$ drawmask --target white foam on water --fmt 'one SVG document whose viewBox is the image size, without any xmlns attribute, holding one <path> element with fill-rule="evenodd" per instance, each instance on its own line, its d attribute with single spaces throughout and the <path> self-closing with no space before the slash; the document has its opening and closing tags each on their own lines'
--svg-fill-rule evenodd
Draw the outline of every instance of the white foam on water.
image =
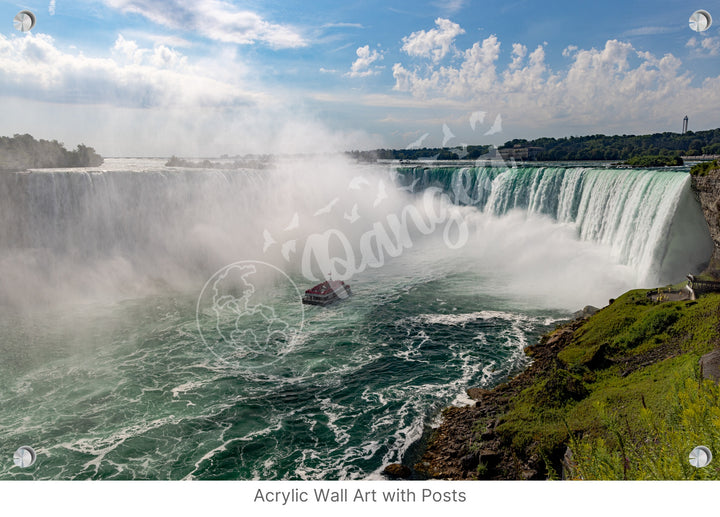
<svg viewBox="0 0 720 517">
<path fill-rule="evenodd" d="M 175 387 L 170 390 L 173 398 L 179 398 L 180 394 L 184 394 L 191 391 L 201 387 L 205 385 L 207 381 L 189 381 L 185 383 Z"/>
<path fill-rule="evenodd" d="M 59 443 L 55 448 L 61 448 L 93 456 L 93 458 L 82 465 L 81 471 L 93 468 L 95 474 L 97 474 L 103 462 L 106 461 L 106 456 L 123 444 L 130 438 L 141 435 L 151 430 L 165 425 L 177 423 L 178 419 L 173 415 L 170 416 L 135 424 L 116 431 L 109 436 L 105 436 L 93 438 L 81 438 L 72 442 Z"/>
<path fill-rule="evenodd" d="M 14 411 L 2 425 L 2 431 L 37 433 L 62 421 L 86 400 L 97 400 L 98 407 L 76 416 L 77 426 L 105 411 L 118 415 L 136 410 L 130 424 L 113 422 L 102 437 L 93 426 L 44 446 L 49 457 L 92 455 L 77 468 L 69 465 L 53 467 L 52 476 L 93 477 L 107 470 L 113 478 L 168 474 L 146 457 L 120 461 L 113 453 L 129 440 L 159 428 L 222 418 L 247 404 L 305 391 L 306 407 L 294 407 L 284 399 L 269 403 L 256 428 L 241 436 L 228 436 L 233 422 L 220 422 L 191 453 L 194 435 L 172 444 L 173 436 L 158 454 L 193 455 L 187 478 L 217 475 L 214 461 L 236 446 L 268 440 L 268 454 L 239 457 L 237 467 L 244 477 L 310 479 L 377 477 L 384 464 L 400 461 L 429 424 L 437 426 L 443 405 L 471 403 L 464 390 L 471 386 L 489 387 L 528 362 L 523 352 L 538 328 L 551 326 L 558 319 L 533 315 L 540 309 L 576 310 L 660 274 L 674 251 L 662 248 L 662 236 L 691 226 L 687 179 L 672 173 L 600 172 L 580 169 L 486 172 L 479 184 L 485 197 L 479 206 L 458 209 L 472 230 L 467 247 L 451 252 L 433 235 L 379 269 L 369 269 L 353 283 L 357 297 L 336 310 L 318 310 L 306 314 L 307 333 L 275 357 L 239 357 L 236 366 L 219 363 L 202 347 L 191 325 L 174 325 L 175 311 L 159 310 L 153 321 L 99 335 L 107 345 L 90 351 L 88 365 L 76 366 L 73 358 L 44 364 L 9 382 L 2 404 L 34 407 L 31 414 Z M 298 258 L 286 261 L 275 248 L 263 255 L 262 228 L 277 238 L 301 240 L 311 233 L 339 226 L 355 243 L 362 232 L 342 223 L 343 209 L 314 217 L 318 209 L 340 195 L 338 209 L 358 205 L 370 224 L 416 201 L 409 193 L 392 193 L 379 209 L 373 211 L 371 191 L 347 191 L 347 181 L 363 173 L 373 186 L 389 172 L 378 167 L 358 168 L 341 161 L 308 170 L 297 165 L 278 171 L 165 171 L 156 163 L 137 171 L 46 173 L 12 177 L 29 187 L 23 200 L 9 196 L 7 177 L 0 178 L 0 212 L 9 216 L 0 230 L 0 273 L 19 273 L 26 283 L 8 286 L 3 294 L 37 290 L 51 300 L 52 271 L 62 277 L 58 286 L 80 296 L 126 290 L 137 296 L 197 284 L 198 277 L 252 253 L 283 266 L 294 279 L 300 277 Z M 371 323 L 390 326 L 397 337 L 391 338 L 361 326 L 376 308 L 385 308 L 429 284 L 455 274 L 483 281 L 432 294 L 415 312 Z M 384 361 L 407 369 L 398 380 L 348 393 L 345 382 L 363 377 L 363 370 Z M 454 297 L 474 290 L 513 310 L 469 310 Z M 135 187 L 143 201 L 158 199 L 135 214 L 124 209 Z M 78 276 L 72 245 L 95 260 Z M 45 220 L 23 219 L 23 214 L 45 206 L 53 216 Z M 287 441 L 285 424 L 291 420 L 308 435 Z M 33 246 L 25 247 L 11 223 L 19 223 Z M 48 278 L 36 275 L 45 263 L 56 263 Z M 302 224 L 296 229 L 284 231 L 296 211 Z M 464 341 L 435 338 L 455 332 L 462 333 Z M 158 396 L 176 404 L 155 410 Z M 113 235 L 112 228 L 130 228 L 126 236 Z M 429 357 L 440 349 L 444 360 L 431 362 Z M 95 191 L 103 202 L 92 202 L 87 193 Z M 453 312 L 442 314 L 432 312 L 436 307 Z M 379 469 L 361 466 L 375 461 Z"/>
</svg>

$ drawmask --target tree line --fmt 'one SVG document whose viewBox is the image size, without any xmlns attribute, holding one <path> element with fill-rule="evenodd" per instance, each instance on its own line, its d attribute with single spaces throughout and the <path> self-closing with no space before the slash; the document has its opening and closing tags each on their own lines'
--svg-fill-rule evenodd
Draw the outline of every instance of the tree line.
<svg viewBox="0 0 720 517">
<path fill-rule="evenodd" d="M 468 145 L 470 146 L 455 148 L 430 148 L 408 149 L 380 149 L 365 151 L 352 150 L 346 154 L 358 161 L 367 162 L 374 162 L 378 160 L 415 160 L 426 159 L 449 160 L 457 160 L 462 159 L 473 160 L 478 158 L 483 155 L 488 153 L 490 146 L 482 145 Z"/>
<path fill-rule="evenodd" d="M 506 142 L 503 147 L 507 148 L 520 147 L 538 147 L 544 149 L 537 154 L 537 159 L 543 161 L 606 160 L 624 160 L 644 156 L 692 156 L 720 154 L 720 129 L 716 129 L 696 132 L 689 131 L 683 134 L 667 132 L 647 135 L 622 135 L 608 136 L 600 134 L 585 136 L 575 136 L 560 138 L 540 138 L 532 140 L 516 139 Z"/>
<path fill-rule="evenodd" d="M 30 168 L 90 167 L 101 165 L 104 160 L 93 148 L 80 144 L 75 150 L 69 151 L 60 143 L 56 140 L 37 140 L 29 134 L 16 134 L 12 137 L 0 136 L 0 170 L 24 170 Z"/>
<path fill-rule="evenodd" d="M 533 147 L 539 148 L 535 159 L 542 161 L 583 161 L 594 160 L 625 161 L 635 158 L 653 156 L 666 157 L 666 164 L 680 164 L 674 157 L 685 156 L 720 155 L 720 128 L 695 132 L 689 131 L 683 134 L 668 132 L 645 135 L 617 135 L 609 136 L 600 134 L 585 136 L 574 136 L 558 138 L 545 137 L 532 140 L 522 139 L 514 139 L 505 143 L 500 149 Z M 359 161 L 436 159 L 440 160 L 475 159 L 489 152 L 490 146 L 484 145 L 473 145 L 460 148 L 384 149 L 365 151 L 351 151 L 346 154 Z"/>
<path fill-rule="evenodd" d="M 234 169 L 245 168 L 260 169 L 268 167 L 272 162 L 272 157 L 269 155 L 260 156 L 253 159 L 237 159 L 233 161 L 217 162 L 210 161 L 209 159 L 204 159 L 200 161 L 193 161 L 184 159 L 173 155 L 165 164 L 166 167 L 196 168 L 213 169 Z M 227 159 L 222 156 L 221 159 Z"/>
</svg>

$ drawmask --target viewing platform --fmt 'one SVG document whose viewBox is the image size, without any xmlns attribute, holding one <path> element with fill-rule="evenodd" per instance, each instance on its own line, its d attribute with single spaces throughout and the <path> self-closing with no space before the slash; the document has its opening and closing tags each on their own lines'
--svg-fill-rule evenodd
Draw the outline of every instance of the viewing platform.
<svg viewBox="0 0 720 517">
<path fill-rule="evenodd" d="M 691 274 L 687 274 L 688 279 L 687 284 L 683 289 L 659 288 L 648 292 L 647 295 L 651 300 L 657 302 L 673 301 L 696 300 L 698 295 L 714 292 L 720 292 L 720 281 L 700 280 Z"/>
</svg>

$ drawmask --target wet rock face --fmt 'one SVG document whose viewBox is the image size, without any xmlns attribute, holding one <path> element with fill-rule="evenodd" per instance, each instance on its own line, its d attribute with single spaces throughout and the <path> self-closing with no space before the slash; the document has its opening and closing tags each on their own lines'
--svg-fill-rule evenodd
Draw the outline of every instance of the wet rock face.
<svg viewBox="0 0 720 517">
<path fill-rule="evenodd" d="M 411 469 L 405 465 L 399 464 L 388 464 L 383 471 L 383 474 L 387 477 L 393 479 L 408 479 L 411 477 L 412 473 Z"/>
<path fill-rule="evenodd" d="M 473 387 L 466 390 L 467 395 L 472 399 L 476 401 L 480 401 L 483 397 L 492 394 L 489 390 L 482 389 L 482 388 Z"/>
<path fill-rule="evenodd" d="M 557 354 L 571 342 L 584 320 L 576 320 L 544 337 L 539 344 L 525 348 L 533 360 L 529 367 L 517 376 L 490 390 L 471 388 L 467 390 L 468 395 L 476 401 L 475 405 L 446 408 L 443 413 L 443 421 L 430 438 L 420 459 L 414 466 L 415 472 L 427 478 L 460 480 L 467 479 L 490 479 L 497 480 L 520 479 L 545 479 L 548 474 L 544 459 L 528 450 L 508 447 L 507 438 L 498 428 L 501 415 L 506 411 L 511 400 L 537 380 L 539 376 L 556 369 Z M 573 380 L 572 395 L 581 396 L 582 385 Z M 551 453 L 551 461 L 557 459 L 558 467 L 564 450 Z M 560 391 L 569 389 L 563 379 L 558 378 L 557 386 Z"/>
<path fill-rule="evenodd" d="M 692 176 L 692 187 L 697 196 L 710 231 L 710 234 L 715 246 L 713 255 L 709 265 L 708 270 L 716 273 L 720 273 L 720 169 L 716 169 L 709 172 L 707 176 Z"/>
</svg>

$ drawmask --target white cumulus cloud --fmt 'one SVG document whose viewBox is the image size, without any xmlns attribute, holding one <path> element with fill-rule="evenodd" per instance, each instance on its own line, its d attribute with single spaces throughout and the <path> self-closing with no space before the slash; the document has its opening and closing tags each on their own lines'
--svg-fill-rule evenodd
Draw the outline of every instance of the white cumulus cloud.
<svg viewBox="0 0 720 517">
<path fill-rule="evenodd" d="M 697 55 L 712 56 L 716 56 L 720 54 L 720 37 L 700 37 L 702 38 L 692 37 L 687 41 L 686 46 L 692 49 Z"/>
<path fill-rule="evenodd" d="M 396 63 L 393 67 L 393 74 L 396 80 L 395 89 L 401 91 L 409 91 L 420 97 L 427 97 L 440 91 L 450 97 L 466 97 L 472 92 L 478 92 L 492 89 L 496 80 L 496 71 L 494 63 L 498 58 L 500 47 L 497 37 L 493 35 L 487 38 L 481 43 L 477 42 L 463 53 L 463 60 L 460 67 L 444 66 L 429 69 L 425 67 L 421 69 L 408 70 L 401 63 Z"/>
<path fill-rule="evenodd" d="M 562 52 L 563 57 L 568 57 L 573 56 L 571 55 L 579 49 L 576 45 L 569 45 L 569 46 L 565 48 Z"/>
<path fill-rule="evenodd" d="M 97 58 L 62 51 L 56 47 L 52 37 L 42 34 L 29 34 L 21 38 L 8 38 L 0 34 L 0 88 L 4 94 L 39 101 L 73 104 L 101 104 L 140 108 L 176 106 L 229 106 L 253 104 L 257 100 L 255 94 L 246 92 L 237 86 L 211 78 L 209 74 L 188 65 L 187 58 L 176 51 L 162 45 L 145 49 L 119 35 L 112 50 L 113 58 Z"/>
<path fill-rule="evenodd" d="M 536 127 L 548 127 L 568 123 L 575 127 L 591 127 L 595 131 L 627 130 L 645 124 L 639 130 L 670 124 L 679 113 L 696 113 L 696 119 L 711 121 L 720 115 L 720 76 L 695 84 L 690 73 L 684 69 L 681 59 L 671 54 L 659 56 L 635 48 L 631 43 L 609 39 L 602 48 L 581 49 L 570 45 L 561 53 L 571 61 L 566 68 L 552 69 L 546 61 L 547 45 L 542 44 L 530 52 L 523 44 L 515 43 L 508 50 L 512 60 L 506 64 L 501 63 L 501 43 L 494 34 L 461 52 L 461 61 L 452 65 L 441 65 L 436 61 L 415 66 L 399 62 L 393 65 L 394 90 L 408 93 L 414 98 L 439 105 L 451 102 L 487 106 L 501 113 L 503 122 Z M 687 47 L 709 54 L 720 51 L 720 40 L 705 37 L 691 40 Z M 693 99 L 703 99 L 701 113 L 693 104 Z M 428 55 L 431 47 L 426 45 L 420 54 Z"/>
<path fill-rule="evenodd" d="M 376 50 L 370 50 L 369 45 L 366 45 L 356 50 L 357 59 L 351 64 L 351 71 L 345 74 L 350 77 L 364 77 L 376 74 L 380 71 L 376 68 L 371 65 L 379 60 L 383 60 L 383 54 Z"/>
<path fill-rule="evenodd" d="M 446 56 L 451 49 L 455 38 L 459 35 L 465 32 L 459 25 L 447 19 L 437 18 L 435 21 L 437 28 L 426 31 L 422 30 L 414 32 L 410 35 L 403 38 L 403 43 L 402 50 L 411 56 L 418 57 L 432 58 L 436 63 Z"/>
</svg>

